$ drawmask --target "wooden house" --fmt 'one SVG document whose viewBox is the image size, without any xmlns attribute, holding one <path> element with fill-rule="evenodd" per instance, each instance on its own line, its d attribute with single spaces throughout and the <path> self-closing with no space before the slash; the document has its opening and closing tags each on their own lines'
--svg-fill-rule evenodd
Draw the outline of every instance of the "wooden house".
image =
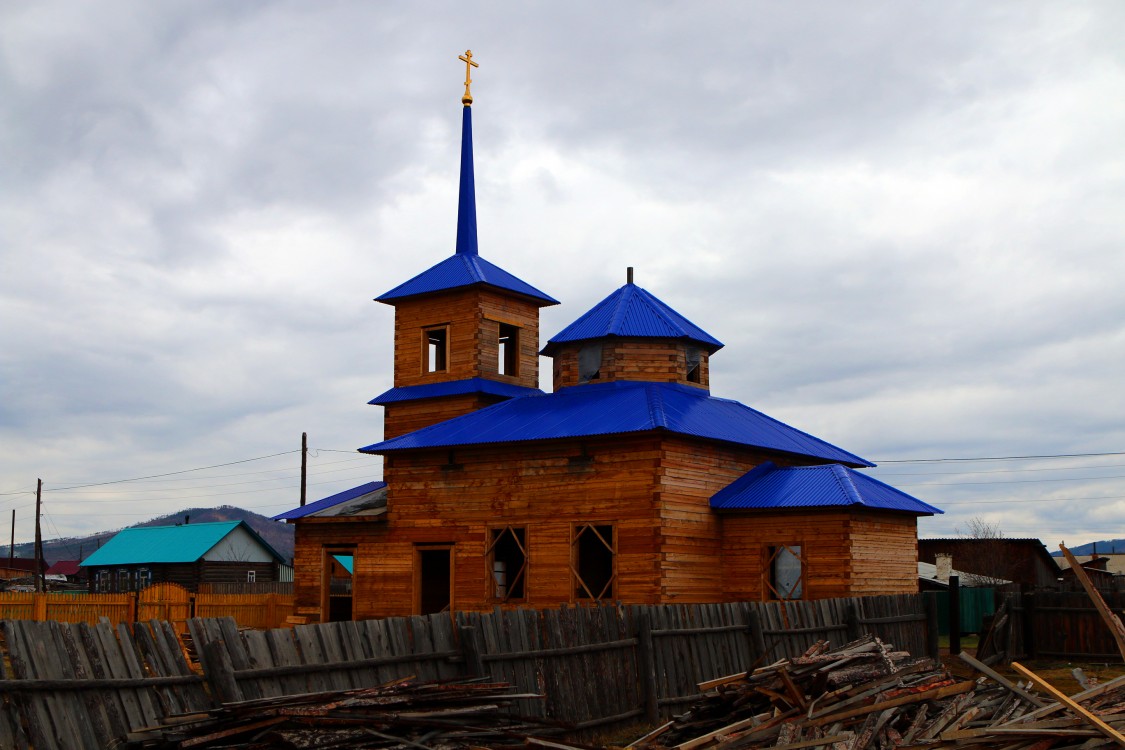
<svg viewBox="0 0 1125 750">
<path fill-rule="evenodd" d="M 962 572 L 962 583 L 971 583 L 965 580 L 966 574 L 977 577 L 972 585 L 987 585 L 990 580 L 1016 584 L 1023 588 L 1047 588 L 1056 586 L 1060 571 L 1057 559 L 1051 556 L 1042 541 L 1036 538 L 1002 538 L 935 538 L 918 540 L 919 562 L 935 563 L 939 554 L 949 554 L 952 558 L 952 566 Z"/>
<path fill-rule="evenodd" d="M 178 584 L 191 591 L 197 591 L 201 583 L 248 583 L 278 581 L 283 558 L 244 521 L 223 522 L 129 528 L 119 532 L 80 564 L 88 577 L 90 592 L 138 591 L 154 583 L 170 582 Z"/>
<path fill-rule="evenodd" d="M 626 283 L 539 348 L 539 309 L 557 300 L 479 257 L 473 187 L 470 106 L 465 105 L 456 254 L 376 299 L 395 308 L 393 388 L 370 402 L 385 407 L 385 440 L 360 450 L 384 456 L 384 485 L 357 488 L 277 516 L 296 525 L 295 584 L 297 614 L 313 622 L 343 615 L 360 618 L 510 606 L 554 607 L 560 604 L 606 601 L 661 603 L 832 597 L 917 592 L 916 517 L 941 511 L 856 471 L 870 462 L 731 400 L 712 397 L 709 387 L 711 357 L 724 345 L 629 278 Z M 554 392 L 539 391 L 538 355 L 553 358 Z M 338 561 L 351 562 L 345 605 Z"/>
</svg>

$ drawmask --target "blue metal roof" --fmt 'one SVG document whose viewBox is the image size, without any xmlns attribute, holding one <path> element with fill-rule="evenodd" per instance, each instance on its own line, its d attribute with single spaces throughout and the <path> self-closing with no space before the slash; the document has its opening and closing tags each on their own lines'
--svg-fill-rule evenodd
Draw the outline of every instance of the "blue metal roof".
<svg viewBox="0 0 1125 750">
<path fill-rule="evenodd" d="M 272 520 L 279 521 L 296 519 L 319 512 L 345 502 L 379 490 L 387 486 L 385 481 L 373 481 L 344 491 L 280 514 L 273 517 Z"/>
<path fill-rule="evenodd" d="M 475 284 L 482 284 L 514 292 L 537 300 L 544 306 L 559 304 L 555 299 L 475 254 L 456 254 L 434 266 L 375 299 L 386 303 L 414 296 L 465 287 Z"/>
<path fill-rule="evenodd" d="M 869 508 L 899 511 L 920 515 L 941 514 L 941 510 L 873 478 L 837 463 L 816 466 L 782 467 L 767 462 L 752 470 L 713 496 L 710 501 L 711 507 L 718 509 L 768 509 L 863 506 Z"/>
<path fill-rule="evenodd" d="M 278 560 L 284 559 L 244 521 L 231 521 L 170 526 L 139 527 L 122 530 L 81 563 L 82 566 L 97 566 L 195 562 L 238 527 L 242 526 Z"/>
<path fill-rule="evenodd" d="M 368 402 L 373 405 L 383 405 L 410 401 L 417 399 L 478 393 L 509 398 L 544 393 L 539 389 L 491 380 L 478 377 L 468 379 L 394 388 L 390 389 Z"/>
<path fill-rule="evenodd" d="M 601 338 L 610 336 L 684 339 L 697 343 L 711 353 L 723 347 L 722 343 L 685 318 L 649 292 L 629 282 L 611 294 L 582 316 L 548 341 L 541 354 L 549 356 L 563 343 Z"/>
<path fill-rule="evenodd" d="M 360 449 L 364 452 L 382 454 L 403 450 L 569 438 L 659 430 L 855 466 L 874 466 L 870 462 L 752 409 L 736 401 L 712 397 L 703 389 L 678 384 L 629 381 L 615 381 L 564 388 L 554 393 L 516 398 Z"/>
</svg>

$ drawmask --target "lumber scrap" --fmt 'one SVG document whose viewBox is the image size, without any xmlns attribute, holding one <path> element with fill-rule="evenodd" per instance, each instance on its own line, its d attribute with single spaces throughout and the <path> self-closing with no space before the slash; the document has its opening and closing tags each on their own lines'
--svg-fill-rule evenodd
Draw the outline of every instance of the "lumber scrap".
<svg viewBox="0 0 1125 750">
<path fill-rule="evenodd" d="M 1125 736 L 1061 691 L 1051 685 L 1041 677 L 1017 662 L 1013 662 L 1011 667 L 1033 681 L 1050 694 L 1058 701 L 1064 704 L 1106 736 L 1125 747 Z"/>
</svg>

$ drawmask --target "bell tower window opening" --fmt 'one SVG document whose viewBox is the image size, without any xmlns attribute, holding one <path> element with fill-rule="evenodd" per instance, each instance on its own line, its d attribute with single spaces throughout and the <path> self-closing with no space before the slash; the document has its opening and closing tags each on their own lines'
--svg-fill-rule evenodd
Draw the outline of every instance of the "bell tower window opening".
<svg viewBox="0 0 1125 750">
<path fill-rule="evenodd" d="M 615 577 L 615 556 L 614 527 L 610 525 L 597 525 L 588 524 L 575 527 L 572 539 L 572 560 L 571 567 L 574 578 L 574 595 L 576 600 L 602 600 L 614 598 Z"/>
<path fill-rule="evenodd" d="M 448 369 L 449 345 L 449 331 L 448 326 L 442 326 L 423 329 L 423 365 L 426 373 L 443 372 Z"/>
<path fill-rule="evenodd" d="M 527 563 L 526 528 L 509 526 L 490 530 L 490 538 L 485 557 L 488 564 L 488 577 L 492 598 L 503 602 L 526 599 L 525 587 Z"/>
<path fill-rule="evenodd" d="M 603 355 L 602 344 L 598 342 L 582 345 L 578 353 L 578 383 L 583 384 L 600 378 L 600 371 Z"/>
<path fill-rule="evenodd" d="M 699 384 L 702 380 L 702 351 L 693 347 L 688 347 L 686 351 L 686 378 L 687 382 Z"/>
<path fill-rule="evenodd" d="M 513 325 L 500 323 L 499 327 L 498 348 L 498 372 L 502 375 L 515 376 L 519 374 L 519 328 Z"/>
</svg>

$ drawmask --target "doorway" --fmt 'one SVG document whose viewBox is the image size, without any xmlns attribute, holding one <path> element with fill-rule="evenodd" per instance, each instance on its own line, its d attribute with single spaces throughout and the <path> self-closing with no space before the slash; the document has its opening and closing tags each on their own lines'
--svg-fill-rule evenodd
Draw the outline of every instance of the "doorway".
<svg viewBox="0 0 1125 750">
<path fill-rule="evenodd" d="M 416 595 L 415 610 L 417 614 L 424 615 L 450 611 L 453 596 L 452 555 L 452 545 L 416 546 L 415 557 L 415 587 Z"/>
</svg>

